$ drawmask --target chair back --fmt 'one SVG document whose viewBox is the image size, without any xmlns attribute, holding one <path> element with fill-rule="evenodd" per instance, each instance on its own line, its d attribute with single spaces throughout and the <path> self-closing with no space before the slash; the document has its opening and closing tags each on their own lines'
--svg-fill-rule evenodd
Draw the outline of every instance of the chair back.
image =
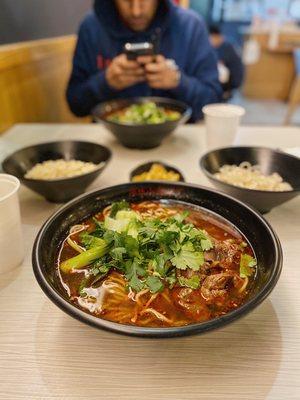
<svg viewBox="0 0 300 400">
<path fill-rule="evenodd" d="M 71 72 L 72 64 L 72 58 L 76 41 L 76 35 L 39 40 L 15 44 L 0 46 L 0 133 L 7 129 L 15 123 L 50 122 L 56 123 L 67 122 L 82 122 L 83 120 L 73 116 L 69 110 L 65 97 L 66 86 Z"/>
</svg>

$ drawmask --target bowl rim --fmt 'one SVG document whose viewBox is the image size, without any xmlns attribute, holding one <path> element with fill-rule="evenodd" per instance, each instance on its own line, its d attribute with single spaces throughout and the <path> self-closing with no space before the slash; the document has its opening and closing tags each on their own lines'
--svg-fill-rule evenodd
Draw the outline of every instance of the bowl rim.
<svg viewBox="0 0 300 400">
<path fill-rule="evenodd" d="M 173 183 L 180 182 L 185 182 L 185 179 L 181 171 L 176 167 L 172 165 L 166 163 L 162 161 L 152 160 L 147 161 L 147 162 L 140 164 L 130 171 L 129 176 L 130 182 L 134 183 L 136 183 L 131 180 L 137 175 L 133 175 L 136 170 L 149 164 L 151 164 L 150 168 L 151 170 L 152 165 L 155 164 L 159 164 L 166 168 L 175 172 L 180 175 L 180 181 L 168 181 L 171 182 L 175 182 Z M 163 180 L 160 182 L 169 182 Z M 153 180 L 150 181 L 153 182 Z"/>
<path fill-rule="evenodd" d="M 298 157 L 291 155 L 283 151 L 274 149 L 264 146 L 232 146 L 228 147 L 222 147 L 207 151 L 200 157 L 199 164 L 202 171 L 207 177 L 215 182 L 222 184 L 229 187 L 245 191 L 245 192 L 261 194 L 272 194 L 272 195 L 281 193 L 288 194 L 296 193 L 300 191 L 300 187 L 296 188 L 292 186 L 292 190 L 277 191 L 263 190 L 245 188 L 225 182 L 221 180 L 216 178 L 212 173 L 205 168 L 204 163 L 206 159 L 209 155 L 214 153 L 218 151 L 226 150 L 239 149 L 241 148 L 246 149 L 262 149 L 267 150 L 274 153 L 286 156 L 286 157 L 295 159 L 300 161 Z"/>
<path fill-rule="evenodd" d="M 218 118 L 222 118 L 226 119 L 239 117 L 240 118 L 244 116 L 246 112 L 245 108 L 239 105 L 227 103 L 212 103 L 205 105 L 202 109 L 202 111 L 205 116 Z M 212 108 L 218 109 L 222 107 L 228 109 L 234 110 L 237 113 L 229 115 L 223 115 L 221 116 L 214 114 Z"/>
<path fill-rule="evenodd" d="M 120 98 L 108 101 L 102 102 L 94 107 L 91 114 L 96 120 L 116 126 L 123 127 L 135 127 L 139 128 L 147 126 L 153 126 L 158 127 L 163 126 L 168 123 L 173 123 L 177 124 L 184 120 L 188 120 L 192 114 L 192 108 L 187 104 L 181 101 L 174 99 L 165 97 L 153 96 L 148 97 L 146 96 L 142 96 L 138 97 L 132 97 Z M 95 115 L 95 111 L 99 108 L 105 107 L 112 103 L 115 103 L 119 101 L 129 102 L 133 104 L 138 102 L 138 104 L 143 103 L 143 100 L 146 100 L 154 102 L 168 102 L 178 105 L 185 110 L 181 113 L 181 117 L 175 120 L 167 121 L 161 123 L 151 124 L 141 123 L 137 124 L 133 123 L 119 123 L 115 121 L 110 121 L 102 116 Z M 128 106 L 124 106 L 124 108 Z"/>
<path fill-rule="evenodd" d="M 56 141 L 52 141 L 42 142 L 23 147 L 15 151 L 6 157 L 2 162 L 2 167 L 4 172 L 8 174 L 12 174 L 10 172 L 6 172 L 5 167 L 5 163 L 20 152 L 33 148 L 37 148 L 43 145 L 51 145 L 59 143 L 80 143 L 89 144 L 100 147 L 106 151 L 108 156 L 106 160 L 97 165 L 97 167 L 92 171 L 78 175 L 53 179 L 41 179 L 25 178 L 25 175 L 16 178 L 18 178 L 23 182 L 47 183 L 55 183 L 64 182 L 68 180 L 75 180 L 79 178 L 89 176 L 101 170 L 108 164 L 112 157 L 112 151 L 107 147 L 101 144 L 94 142 L 79 140 L 58 140 Z M 48 160 L 53 160 L 52 158 Z"/>
<path fill-rule="evenodd" d="M 150 182 L 134 183 L 126 183 L 92 191 L 77 197 L 66 204 L 53 214 L 43 225 L 39 231 L 35 240 L 32 252 L 32 261 L 34 274 L 39 284 L 46 295 L 62 310 L 76 319 L 91 326 L 120 334 L 148 338 L 166 338 L 183 336 L 204 333 L 208 331 L 222 327 L 247 314 L 264 301 L 274 288 L 281 274 L 283 260 L 281 244 L 277 235 L 271 226 L 260 213 L 247 204 L 229 195 L 223 193 L 217 190 L 197 185 L 178 182 L 174 183 L 155 181 Z M 39 259 L 39 249 L 47 228 L 52 224 L 54 220 L 62 214 L 71 206 L 80 204 L 85 198 L 92 197 L 101 191 L 103 194 L 108 193 L 112 190 L 128 190 L 132 187 L 160 185 L 167 187 L 175 186 L 193 188 L 200 190 L 204 190 L 224 197 L 248 210 L 267 230 L 271 238 L 274 245 L 275 257 L 274 267 L 267 281 L 260 291 L 255 296 L 238 308 L 220 317 L 207 321 L 180 327 L 160 328 L 141 327 L 123 324 L 102 319 L 85 312 L 63 298 L 61 294 L 50 285 L 43 274 Z"/>
</svg>

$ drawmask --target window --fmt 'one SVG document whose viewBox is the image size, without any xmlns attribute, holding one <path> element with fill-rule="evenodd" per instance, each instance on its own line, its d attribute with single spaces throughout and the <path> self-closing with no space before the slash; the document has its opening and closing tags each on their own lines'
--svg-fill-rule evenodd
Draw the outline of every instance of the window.
<svg viewBox="0 0 300 400">
<path fill-rule="evenodd" d="M 300 20 L 300 1 L 298 0 L 292 0 L 290 6 L 289 13 L 290 15 L 293 19 Z"/>
<path fill-rule="evenodd" d="M 300 0 L 278 0 L 215 0 L 213 11 L 213 19 L 219 21 L 222 19 L 224 21 L 228 21 L 251 22 L 253 16 L 258 16 L 263 19 L 277 18 L 281 20 L 287 19 L 292 12 L 298 15 L 293 18 L 300 18 Z"/>
</svg>

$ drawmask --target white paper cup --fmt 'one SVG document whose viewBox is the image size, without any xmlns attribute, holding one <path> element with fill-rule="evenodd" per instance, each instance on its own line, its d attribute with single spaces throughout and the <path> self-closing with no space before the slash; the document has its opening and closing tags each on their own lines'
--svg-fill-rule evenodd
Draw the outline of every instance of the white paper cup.
<svg viewBox="0 0 300 400">
<path fill-rule="evenodd" d="M 13 176 L 5 174 L 0 174 L 0 273 L 7 272 L 20 265 L 23 260 L 24 256 L 23 240 L 22 236 L 21 223 L 20 210 L 18 196 L 18 192 L 20 185 L 19 180 Z"/>
<path fill-rule="evenodd" d="M 228 104 L 211 104 L 204 107 L 202 111 L 203 111 L 205 121 L 206 129 L 206 144 L 208 149 L 210 150 L 221 147 L 227 147 L 232 145 L 233 143 L 242 117 L 245 113 L 245 109 L 239 106 Z"/>
</svg>

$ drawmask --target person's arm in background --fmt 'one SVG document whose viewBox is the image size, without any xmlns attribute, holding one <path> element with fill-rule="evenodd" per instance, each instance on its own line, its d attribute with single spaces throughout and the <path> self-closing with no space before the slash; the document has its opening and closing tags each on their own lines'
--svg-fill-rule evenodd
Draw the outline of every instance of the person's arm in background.
<svg viewBox="0 0 300 400">
<path fill-rule="evenodd" d="M 87 25 L 87 21 L 84 21 L 79 30 L 78 39 L 73 60 L 73 68 L 67 90 L 67 99 L 70 109 L 76 116 L 81 117 L 87 116 L 95 105 L 101 101 L 108 99 L 113 95 L 113 90 L 109 87 L 105 78 L 105 71 L 101 70 L 97 71 L 95 51 L 91 48 L 92 44 L 91 39 L 89 36 L 89 30 Z"/>
<path fill-rule="evenodd" d="M 171 90 L 170 94 L 177 99 L 187 103 L 193 108 L 192 121 L 196 121 L 202 117 L 202 109 L 206 104 L 218 102 L 222 101 L 222 89 L 219 82 L 216 56 L 209 42 L 206 28 L 203 21 L 199 19 L 198 23 L 195 26 L 191 38 L 190 47 L 188 55 L 188 65 L 185 71 L 181 71 L 181 76 L 179 84 L 176 88 Z"/>
<path fill-rule="evenodd" d="M 107 69 L 99 70 L 97 68 L 96 61 L 97 55 L 89 35 L 89 31 L 86 20 L 80 28 L 79 33 L 78 40 L 74 56 L 72 73 L 67 90 L 67 101 L 72 112 L 79 117 L 90 115 L 92 109 L 99 103 L 113 98 L 118 91 L 135 84 L 144 81 L 144 71 L 136 61 L 128 61 L 124 54 L 115 57 Z"/>
</svg>

